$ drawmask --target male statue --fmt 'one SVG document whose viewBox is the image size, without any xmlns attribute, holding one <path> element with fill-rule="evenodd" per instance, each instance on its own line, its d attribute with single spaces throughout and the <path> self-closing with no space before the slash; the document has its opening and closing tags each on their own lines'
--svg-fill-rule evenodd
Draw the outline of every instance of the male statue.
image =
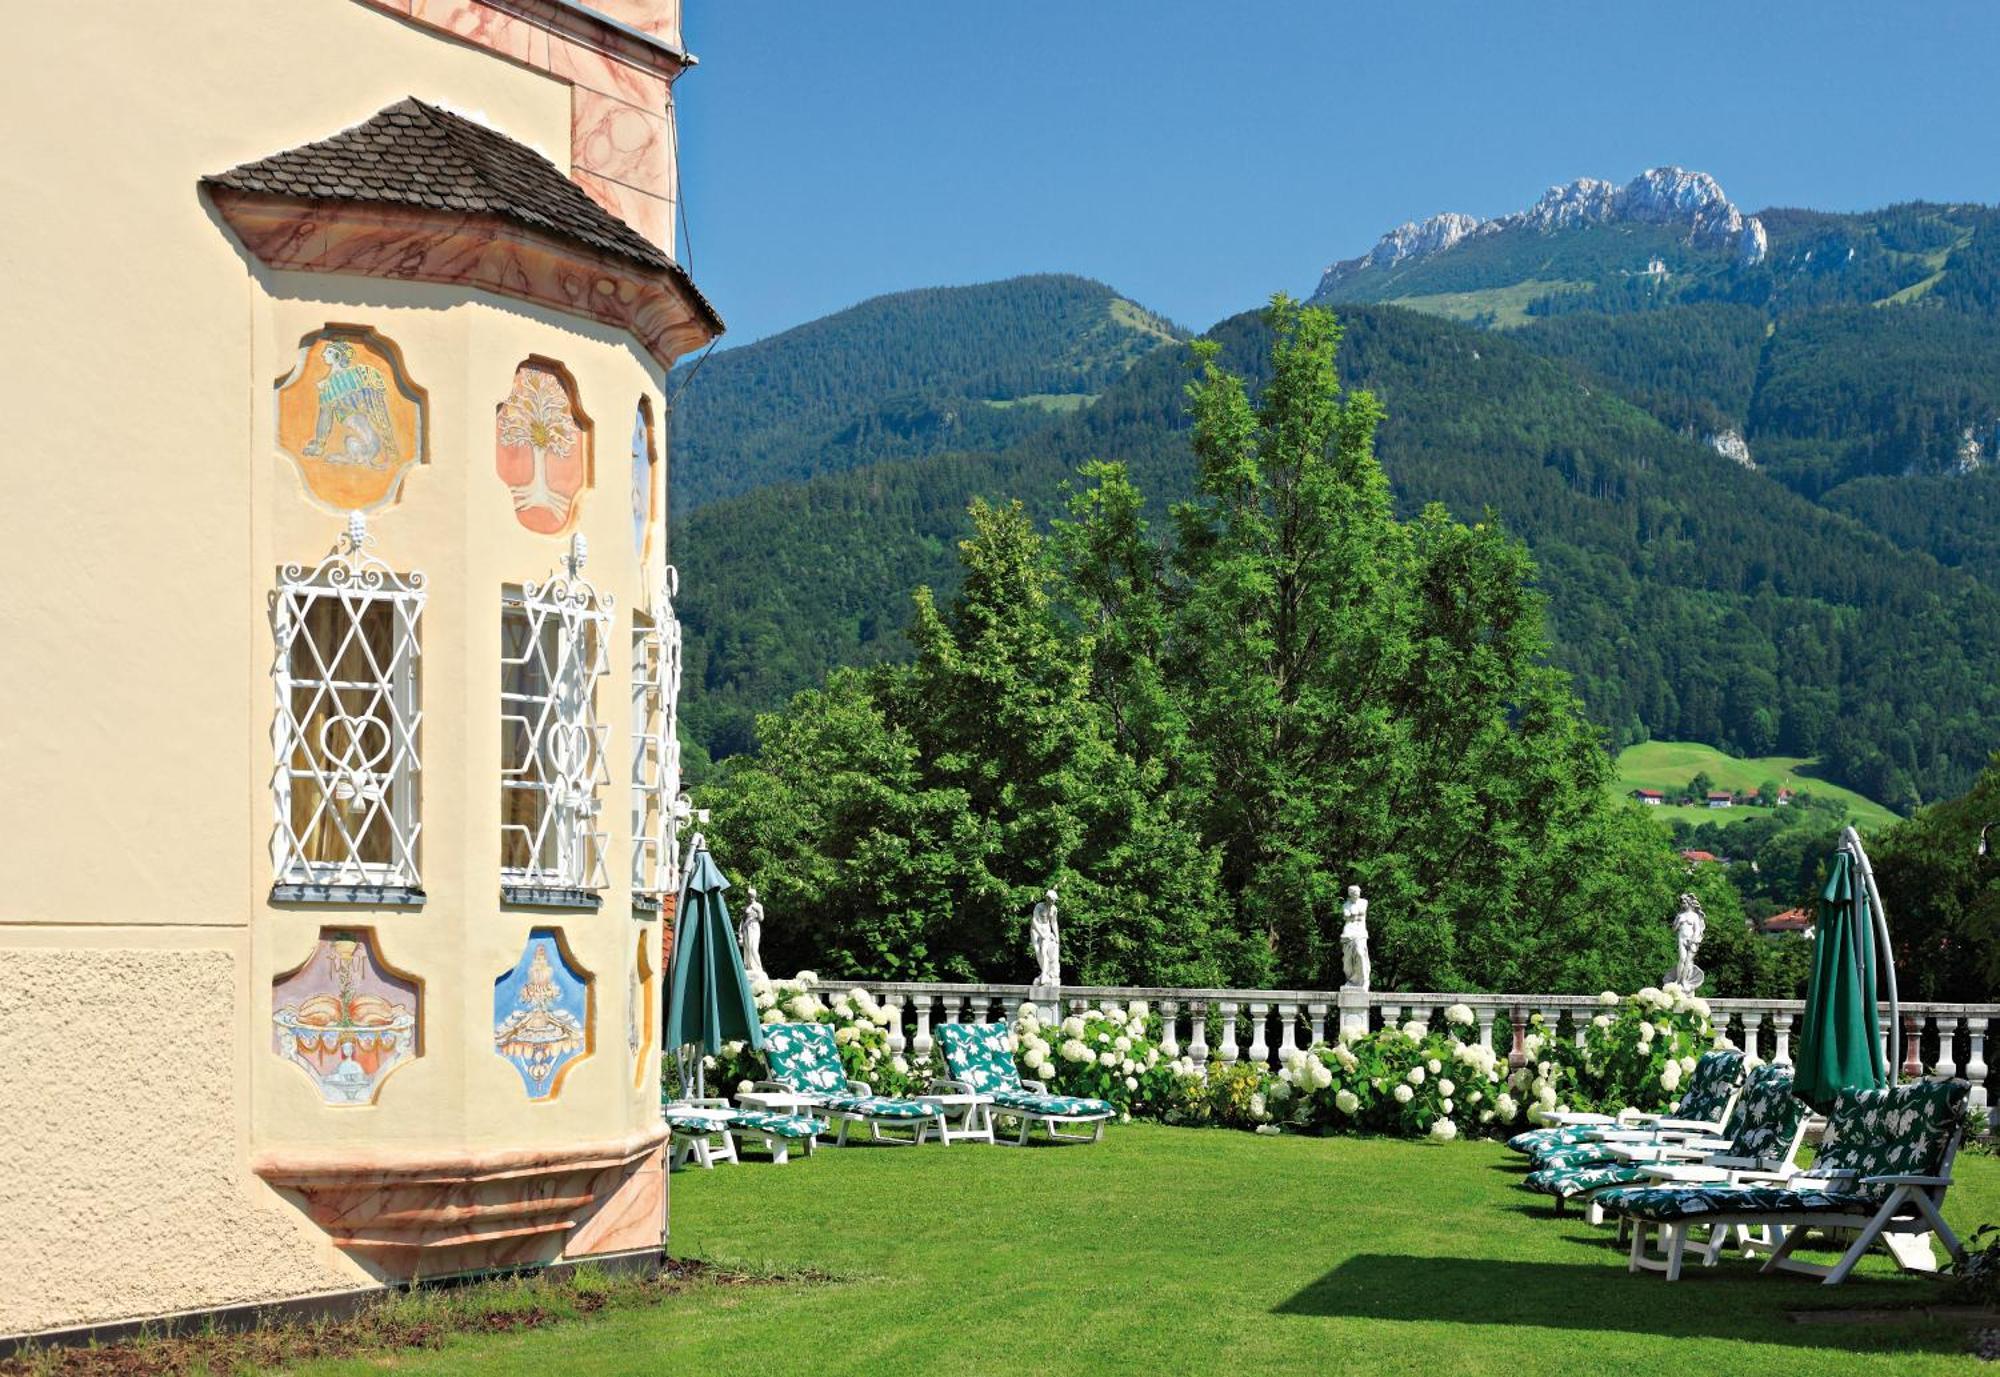
<svg viewBox="0 0 2000 1377">
<path fill-rule="evenodd" d="M 1676 984 L 1689 993 L 1696 991 L 1705 981 L 1705 973 L 1694 961 L 1705 935 L 1705 911 L 1698 897 L 1690 892 L 1679 896 L 1678 909 L 1672 920 L 1677 948 L 1676 964 L 1666 977 L 1668 983 Z"/>
<path fill-rule="evenodd" d="M 748 903 L 744 909 L 738 934 L 741 953 L 746 972 L 754 978 L 764 976 L 764 971 L 761 962 L 761 930 L 764 913 L 756 888 L 752 886 L 747 889 Z"/>
<path fill-rule="evenodd" d="M 1060 936 L 1057 915 L 1057 890 L 1051 886 L 1033 909 L 1029 934 L 1033 953 L 1038 965 L 1037 986 L 1059 987 L 1061 983 L 1060 968 Z"/>
<path fill-rule="evenodd" d="M 1346 988 L 1368 991 L 1371 971 L 1368 944 L 1367 914 L 1369 902 L 1363 897 L 1359 886 L 1352 884 L 1347 887 L 1347 897 L 1342 907 L 1343 924 L 1341 931 L 1342 959 Z"/>
</svg>

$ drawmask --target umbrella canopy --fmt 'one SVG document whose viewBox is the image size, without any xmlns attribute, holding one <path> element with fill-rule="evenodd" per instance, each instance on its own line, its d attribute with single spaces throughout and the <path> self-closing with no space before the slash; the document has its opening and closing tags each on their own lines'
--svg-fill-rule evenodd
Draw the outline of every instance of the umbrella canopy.
<svg viewBox="0 0 2000 1377">
<path fill-rule="evenodd" d="M 1821 897 L 1815 949 L 1795 1067 L 1794 1094 L 1824 1113 L 1840 1089 L 1884 1087 L 1889 1080 L 1878 1030 L 1876 1002 L 1878 967 L 1876 924 L 1868 888 L 1857 875 L 1854 857 L 1844 848 L 1834 853 L 1831 873 Z"/>
<path fill-rule="evenodd" d="M 693 1044 L 702 1052 L 712 1052 L 727 1042 L 741 1040 L 757 1051 L 763 1048 L 761 1027 L 724 896 L 729 883 L 704 848 L 695 852 L 677 905 L 669 1004 L 662 1046 L 672 1048 Z"/>
</svg>

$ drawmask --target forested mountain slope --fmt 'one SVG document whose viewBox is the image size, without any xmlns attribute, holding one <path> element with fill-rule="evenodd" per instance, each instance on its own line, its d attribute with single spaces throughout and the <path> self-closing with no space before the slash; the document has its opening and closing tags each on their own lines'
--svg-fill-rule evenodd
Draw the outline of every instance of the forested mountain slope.
<svg viewBox="0 0 2000 1377">
<path fill-rule="evenodd" d="M 2000 598 L 1979 583 L 1903 551 L 1833 512 L 1676 434 L 1657 418 L 1506 337 L 1395 308 L 1349 307 L 1342 374 L 1375 390 L 1389 410 L 1379 450 L 1405 510 L 1436 499 L 1469 518 L 1488 508 L 1530 543 L 1540 564 L 1561 662 L 1573 671 L 1587 706 L 1621 744 L 1642 734 L 1705 741 L 1744 754 L 1821 754 L 1839 781 L 1900 807 L 1954 793 L 1971 780 L 2000 721 Z M 1157 507 L 1186 495 L 1191 468 L 1183 403 L 1184 350 L 1149 355 L 1090 407 L 992 455 L 947 454 L 771 486 L 679 516 L 675 537 L 688 633 L 687 721 L 699 740 L 723 754 L 752 747 L 751 714 L 820 679 L 830 666 L 898 655 L 911 585 L 948 579 L 969 496 L 1022 497 L 1039 517 L 1055 512 L 1064 481 L 1088 458 L 1124 459 Z M 1254 373 L 1265 350 L 1259 323 L 1247 315 L 1218 326 L 1232 368 Z"/>
<path fill-rule="evenodd" d="M 925 289 L 882 296 L 765 340 L 684 364 L 672 374 L 673 507 L 681 511 L 771 482 L 840 472 L 866 462 L 960 449 L 1001 449 L 1087 403 L 1143 356 L 1185 333 L 1100 283 L 1074 276 L 1040 275 L 966 287 Z"/>
</svg>

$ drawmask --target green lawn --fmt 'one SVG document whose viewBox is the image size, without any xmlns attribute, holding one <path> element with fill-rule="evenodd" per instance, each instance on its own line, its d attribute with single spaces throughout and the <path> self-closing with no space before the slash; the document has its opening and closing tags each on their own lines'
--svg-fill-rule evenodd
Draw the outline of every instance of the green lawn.
<svg viewBox="0 0 2000 1377">
<path fill-rule="evenodd" d="M 1942 1286 L 1871 1261 L 1848 1286 L 1826 1290 L 1807 1277 L 1762 1275 L 1738 1258 L 1669 1286 L 1658 1275 L 1630 1275 L 1609 1231 L 1591 1228 L 1519 1188 L 1520 1160 L 1494 1143 L 1255 1137 L 1241 1132 L 1129 1125 L 1095 1146 L 825 1150 L 778 1170 L 758 1161 L 673 1177 L 673 1252 L 778 1269 L 821 1268 L 841 1281 L 770 1287 L 708 1286 L 658 1308 L 617 1311 L 551 1329 L 449 1340 L 444 1349 L 305 1369 L 317 1373 L 513 1374 L 900 1373 L 1263 1372 L 1756 1374 L 1760 1377 L 1976 1371 L 1963 1323 L 1798 1324 L 1787 1313 L 1826 1307 L 1903 1307 L 1935 1300 Z M 1966 1157 L 1947 1211 L 1960 1226 L 2000 1217 L 2000 1161 Z"/>
<path fill-rule="evenodd" d="M 1717 789 L 1754 793 L 1765 781 L 1846 803 L 1851 821 L 1864 831 L 1894 823 L 1897 815 L 1864 795 L 1810 775 L 1813 760 L 1796 757 L 1739 758 L 1700 743 L 1649 741 L 1626 748 L 1617 755 L 1615 790 L 1623 797 L 1638 788 L 1657 788 L 1672 792 L 1682 789 L 1697 772 L 1707 772 Z M 1667 805 L 1647 810 L 1664 820 L 1680 819 L 1694 823 L 1728 823 L 1768 815 L 1759 808 L 1721 810 Z"/>
</svg>

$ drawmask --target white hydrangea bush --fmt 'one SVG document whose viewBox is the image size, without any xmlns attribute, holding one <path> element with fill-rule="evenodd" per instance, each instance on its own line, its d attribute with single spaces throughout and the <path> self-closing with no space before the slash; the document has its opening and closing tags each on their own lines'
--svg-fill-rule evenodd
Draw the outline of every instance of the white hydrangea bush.
<svg viewBox="0 0 2000 1377">
<path fill-rule="evenodd" d="M 1012 1027 L 1017 1067 L 1023 1078 L 1043 1082 L 1050 1093 L 1103 1099 L 1118 1107 L 1121 1118 L 1158 1113 L 1165 1107 L 1175 1088 L 1174 1064 L 1159 1050 L 1159 1023 L 1144 1001 L 1135 1000 L 1123 1007 L 1097 1008 L 1057 1018 L 1059 1011 L 1024 1003 Z"/>
<path fill-rule="evenodd" d="M 1447 1008 L 1441 1032 L 1417 1020 L 1330 1045 L 1321 1045 L 1287 1056 L 1272 1091 L 1287 1107 L 1286 1122 L 1296 1129 L 1323 1132 L 1373 1132 L 1451 1141 L 1462 1134 L 1489 1135 L 1511 1131 L 1520 1122 L 1521 1106 L 1509 1090 L 1506 1058 L 1477 1041 L 1476 1019 L 1469 1007 L 1458 1003 Z"/>
<path fill-rule="evenodd" d="M 1678 1105 L 1680 1089 L 1702 1053 L 1728 1043 L 1713 1024 L 1708 1002 L 1672 983 L 1622 996 L 1610 990 L 1599 995 L 1594 1015 L 1572 1014 L 1582 1021 L 1582 1046 L 1573 1035 L 1559 1036 L 1539 1012 L 1532 1016 L 1524 1044 L 1530 1065 L 1517 1074 L 1516 1090 L 1524 1094 L 1531 1121 L 1540 1122 L 1553 1113 L 1571 1111 L 1617 1112 L 1623 1109 L 1668 1110 Z"/>
</svg>

